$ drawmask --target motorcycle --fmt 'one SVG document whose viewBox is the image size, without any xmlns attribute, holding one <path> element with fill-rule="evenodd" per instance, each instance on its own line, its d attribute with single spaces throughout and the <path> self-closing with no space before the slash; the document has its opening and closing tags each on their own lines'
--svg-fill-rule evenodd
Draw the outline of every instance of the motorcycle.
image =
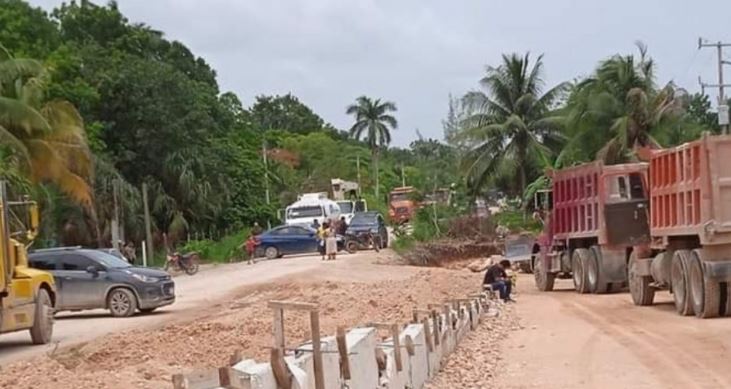
<svg viewBox="0 0 731 389">
<path fill-rule="evenodd" d="M 370 231 L 362 231 L 355 233 L 347 233 L 345 236 L 345 248 L 348 253 L 355 253 L 359 249 L 367 249 L 372 247 L 377 252 L 379 252 L 382 244 L 380 235 L 374 234 Z"/>
<path fill-rule="evenodd" d="M 177 271 L 183 271 L 189 275 L 193 275 L 197 273 L 199 269 L 200 258 L 197 252 L 193 252 L 181 255 L 180 253 L 176 252 L 175 253 L 167 255 L 166 262 L 164 268 L 167 272 L 171 268 Z"/>
</svg>

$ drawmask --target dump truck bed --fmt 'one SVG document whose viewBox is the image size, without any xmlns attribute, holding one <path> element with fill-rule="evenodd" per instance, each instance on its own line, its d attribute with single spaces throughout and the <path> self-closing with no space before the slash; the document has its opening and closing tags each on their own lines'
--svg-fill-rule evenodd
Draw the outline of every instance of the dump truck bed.
<svg viewBox="0 0 731 389">
<path fill-rule="evenodd" d="M 555 171 L 552 174 L 553 204 L 553 213 L 551 222 L 551 228 L 554 239 L 561 239 L 591 237 L 597 236 L 601 225 L 598 189 L 599 179 L 602 165 L 598 162 L 592 162 L 573 167 Z"/>
<path fill-rule="evenodd" d="M 675 147 L 654 152 L 650 161 L 650 194 L 651 234 L 654 239 L 660 239 L 665 243 L 673 237 L 686 236 L 698 236 L 702 245 L 731 243 L 731 136 L 710 136 L 706 135 L 699 140 Z"/>
</svg>

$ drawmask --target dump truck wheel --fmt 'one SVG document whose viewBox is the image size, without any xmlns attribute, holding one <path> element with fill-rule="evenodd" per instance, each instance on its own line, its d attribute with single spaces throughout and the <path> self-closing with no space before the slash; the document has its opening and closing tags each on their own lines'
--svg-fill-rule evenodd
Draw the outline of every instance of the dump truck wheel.
<svg viewBox="0 0 731 389">
<path fill-rule="evenodd" d="M 45 289 L 39 289 L 35 309 L 35 316 L 33 325 L 30 332 L 32 343 L 37 345 L 50 343 L 53 331 L 53 320 L 54 322 L 52 302 L 48 293 Z"/>
<path fill-rule="evenodd" d="M 554 286 L 555 274 L 551 273 L 548 273 L 544 263 L 539 257 L 536 261 L 536 265 L 534 269 L 534 275 L 536 286 L 540 291 L 552 291 Z"/>
<path fill-rule="evenodd" d="M 688 273 L 689 287 L 687 292 L 695 314 L 698 318 L 710 318 L 719 316 L 720 312 L 720 300 L 721 294 L 719 282 L 705 278 L 701 263 L 702 253 L 698 250 L 693 250 L 688 257 Z"/>
<path fill-rule="evenodd" d="M 673 297 L 677 313 L 683 316 L 687 316 L 693 314 L 693 310 L 689 296 L 687 264 L 687 259 L 689 255 L 689 250 L 678 250 L 673 254 L 671 269 L 671 280 L 673 293 Z"/>
<path fill-rule="evenodd" d="M 582 248 L 574 249 L 572 261 L 574 284 L 577 291 L 582 294 L 590 293 L 591 289 L 587 274 L 587 269 L 589 266 L 589 250 Z"/>
<path fill-rule="evenodd" d="M 635 270 L 637 265 L 636 253 L 634 251 L 630 256 L 628 273 L 629 283 L 629 287 L 633 302 L 636 306 L 645 306 L 652 305 L 653 303 L 655 292 L 655 288 L 651 287 L 652 277 L 650 276 L 645 276 L 637 275 Z"/>
</svg>

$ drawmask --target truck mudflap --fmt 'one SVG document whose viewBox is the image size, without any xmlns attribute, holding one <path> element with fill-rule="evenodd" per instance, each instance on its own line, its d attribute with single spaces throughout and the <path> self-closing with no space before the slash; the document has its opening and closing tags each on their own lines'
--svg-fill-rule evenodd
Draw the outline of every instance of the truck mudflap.
<svg viewBox="0 0 731 389">
<path fill-rule="evenodd" d="M 724 261 L 703 261 L 704 273 L 705 277 L 719 282 L 731 282 L 731 259 Z"/>
</svg>

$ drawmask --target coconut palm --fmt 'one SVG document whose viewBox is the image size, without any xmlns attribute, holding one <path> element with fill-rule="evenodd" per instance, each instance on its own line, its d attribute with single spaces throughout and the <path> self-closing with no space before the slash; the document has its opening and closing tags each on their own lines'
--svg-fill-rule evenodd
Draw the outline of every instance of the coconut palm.
<svg viewBox="0 0 731 389">
<path fill-rule="evenodd" d="M 34 60 L 13 58 L 0 44 L 0 142 L 11 155 L 14 163 L 35 183 L 47 182 L 55 184 L 64 193 L 77 202 L 88 206 L 92 205 L 92 192 L 89 185 L 93 172 L 91 154 L 88 148 L 82 118 L 71 103 L 64 101 L 44 101 L 44 92 L 48 74 L 40 63 Z"/>
<path fill-rule="evenodd" d="M 375 190 L 376 198 L 379 198 L 379 177 L 378 160 L 380 149 L 387 146 L 391 141 L 391 130 L 397 129 L 397 120 L 389 113 L 397 110 L 395 103 L 378 99 L 374 99 L 364 96 L 356 98 L 356 103 L 347 107 L 346 113 L 355 117 L 355 122 L 349 131 L 350 135 L 354 138 L 360 140 L 362 137 L 368 145 L 373 156 L 376 189 Z"/>
<path fill-rule="evenodd" d="M 682 115 L 688 102 L 687 93 L 670 82 L 660 89 L 656 87 L 654 74 L 655 62 L 647 56 L 647 47 L 638 42 L 639 55 L 637 58 L 632 55 L 623 56 L 615 55 L 601 62 L 592 76 L 578 83 L 573 89 L 568 101 L 567 129 L 572 141 L 568 144 L 568 149 L 581 149 L 585 151 L 584 159 L 600 158 L 607 163 L 619 163 L 632 158 L 632 150 L 637 147 L 658 147 L 653 134 L 661 133 L 671 127 Z"/>
<path fill-rule="evenodd" d="M 463 101 L 470 115 L 465 119 L 464 128 L 458 136 L 470 146 L 463 160 L 468 180 L 474 191 L 478 189 L 490 178 L 495 178 L 500 174 L 506 174 L 517 180 L 521 194 L 525 189 L 530 171 L 538 165 L 546 165 L 552 150 L 549 146 L 560 142 L 562 118 L 551 111 L 562 96 L 567 85 L 563 83 L 543 92 L 544 85 L 542 56 L 538 57 L 531 66 L 529 53 L 523 56 L 513 55 L 503 55 L 501 64 L 496 67 L 488 66 L 485 75 L 480 82 L 486 92 L 476 91 L 470 92 L 464 96 Z"/>
</svg>

